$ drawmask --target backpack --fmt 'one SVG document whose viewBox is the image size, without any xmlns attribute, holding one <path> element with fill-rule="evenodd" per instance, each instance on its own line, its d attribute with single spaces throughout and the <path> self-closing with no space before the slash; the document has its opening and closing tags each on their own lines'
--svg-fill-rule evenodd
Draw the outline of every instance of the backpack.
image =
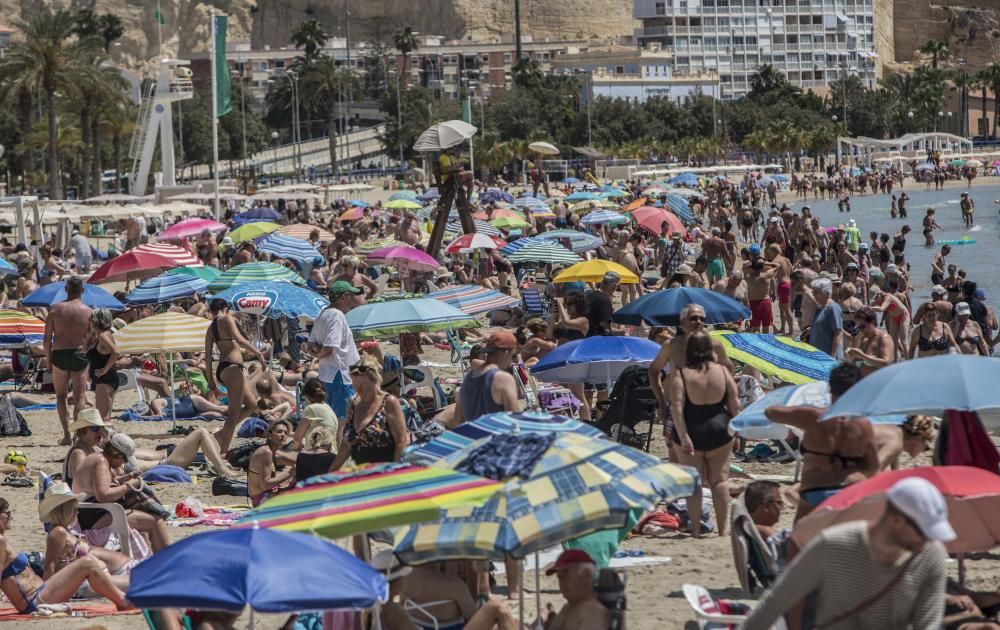
<svg viewBox="0 0 1000 630">
<path fill-rule="evenodd" d="M 5 436 L 30 436 L 32 434 L 24 417 L 14 406 L 6 394 L 0 397 L 0 435 Z"/>
</svg>

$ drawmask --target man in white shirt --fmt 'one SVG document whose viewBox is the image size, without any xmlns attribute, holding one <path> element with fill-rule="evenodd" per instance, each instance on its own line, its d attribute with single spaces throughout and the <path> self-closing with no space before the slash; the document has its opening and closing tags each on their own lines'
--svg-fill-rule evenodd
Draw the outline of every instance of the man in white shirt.
<svg viewBox="0 0 1000 630">
<path fill-rule="evenodd" d="M 349 401 L 355 394 L 349 374 L 350 367 L 359 362 L 360 357 L 351 332 L 346 320 L 345 313 L 355 306 L 355 296 L 362 293 L 363 289 L 356 287 L 345 281 L 335 281 L 328 289 L 330 306 L 321 313 L 315 322 L 309 337 L 308 348 L 319 361 L 319 380 L 324 383 L 327 394 L 327 403 L 341 419 L 345 418 Z"/>
</svg>

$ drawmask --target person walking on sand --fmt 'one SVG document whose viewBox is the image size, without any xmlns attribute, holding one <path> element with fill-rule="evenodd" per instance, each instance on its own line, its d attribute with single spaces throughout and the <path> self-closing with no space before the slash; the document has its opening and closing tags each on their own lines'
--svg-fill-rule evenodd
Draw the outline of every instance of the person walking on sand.
<svg viewBox="0 0 1000 630">
<path fill-rule="evenodd" d="M 60 445 L 69 445 L 72 441 L 70 434 L 67 402 L 70 385 L 74 395 L 74 420 L 86 404 L 87 369 L 89 362 L 83 347 L 88 334 L 91 311 L 82 301 L 83 281 L 77 276 L 73 276 L 65 282 L 66 300 L 53 305 L 46 319 L 43 343 L 44 353 L 52 367 L 57 413 L 63 433 Z"/>
</svg>

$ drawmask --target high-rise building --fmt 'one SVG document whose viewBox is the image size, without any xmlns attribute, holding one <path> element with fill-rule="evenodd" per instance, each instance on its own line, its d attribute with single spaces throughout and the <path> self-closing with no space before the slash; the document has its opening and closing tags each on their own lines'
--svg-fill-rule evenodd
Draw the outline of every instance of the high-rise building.
<svg viewBox="0 0 1000 630">
<path fill-rule="evenodd" d="M 641 47 L 654 41 L 673 54 L 672 68 L 675 73 L 696 74 L 717 69 L 723 99 L 732 99 L 745 95 L 750 89 L 749 78 L 761 65 L 770 64 L 797 86 L 823 92 L 829 82 L 845 75 L 858 75 L 867 85 L 873 85 L 879 71 L 878 56 L 875 51 L 874 0 L 633 0 L 633 17 L 643 24 L 634 34 Z"/>
</svg>

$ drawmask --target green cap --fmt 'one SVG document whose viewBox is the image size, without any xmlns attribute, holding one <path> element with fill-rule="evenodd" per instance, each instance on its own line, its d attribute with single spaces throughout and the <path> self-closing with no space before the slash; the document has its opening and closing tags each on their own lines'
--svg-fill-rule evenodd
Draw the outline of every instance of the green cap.
<svg viewBox="0 0 1000 630">
<path fill-rule="evenodd" d="M 346 293 L 359 294 L 363 292 L 363 288 L 356 287 L 346 281 L 338 280 L 329 285 L 328 290 L 329 293 L 334 296 L 338 296 Z"/>
</svg>

